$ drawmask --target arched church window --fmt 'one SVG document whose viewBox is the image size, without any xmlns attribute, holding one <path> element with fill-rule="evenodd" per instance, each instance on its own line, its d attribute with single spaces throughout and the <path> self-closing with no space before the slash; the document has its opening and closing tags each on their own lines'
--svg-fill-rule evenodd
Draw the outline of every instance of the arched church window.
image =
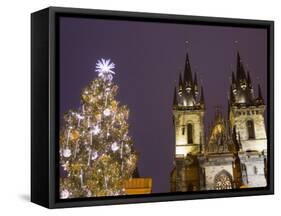
<svg viewBox="0 0 281 216">
<path fill-rule="evenodd" d="M 222 173 L 215 178 L 215 189 L 218 190 L 232 189 L 232 182 L 231 178 L 228 174 L 223 172 L 224 173 Z"/>
<path fill-rule="evenodd" d="M 187 134 L 188 132 L 187 136 L 188 140 L 188 144 L 192 144 L 193 142 L 193 125 L 189 123 L 187 126 Z"/>
<path fill-rule="evenodd" d="M 248 120 L 247 123 L 248 139 L 255 139 L 255 137 L 254 124 L 253 120 Z"/>
</svg>

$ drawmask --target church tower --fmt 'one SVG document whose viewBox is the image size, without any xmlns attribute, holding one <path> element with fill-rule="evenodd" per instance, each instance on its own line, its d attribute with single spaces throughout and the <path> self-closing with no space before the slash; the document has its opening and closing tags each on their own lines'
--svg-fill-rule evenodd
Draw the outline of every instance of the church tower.
<svg viewBox="0 0 281 216">
<path fill-rule="evenodd" d="M 175 134 L 175 154 L 174 158 L 175 168 L 172 172 L 171 177 L 171 191 L 178 191 L 197 190 L 198 188 L 199 177 L 197 160 L 197 156 L 201 151 L 204 141 L 204 125 L 203 121 L 205 109 L 203 87 L 199 90 L 196 72 L 193 77 L 189 57 L 187 52 L 185 63 L 184 73 L 179 75 L 179 83 L 177 89 L 175 86 L 173 105 L 173 118 Z"/>
<path fill-rule="evenodd" d="M 204 131 L 203 120 L 205 110 L 204 99 L 203 87 L 201 85 L 200 96 L 199 98 L 199 87 L 197 81 L 197 76 L 195 72 L 194 76 L 194 80 L 192 73 L 188 53 L 186 54 L 185 67 L 183 76 L 183 80 L 181 73 L 179 76 L 179 83 L 178 88 L 175 88 L 174 95 L 173 107 L 173 111 L 175 134 L 176 141 L 175 144 L 175 157 L 178 158 L 186 157 L 187 154 L 195 154 L 199 153 L 200 149 L 200 144 L 203 144 Z"/>
<path fill-rule="evenodd" d="M 240 57 L 239 53 L 237 53 L 237 61 L 236 74 L 232 73 L 232 82 L 230 87 L 229 110 L 229 119 L 231 128 L 236 130 L 239 140 L 241 144 L 239 152 L 239 156 L 241 163 L 242 181 L 243 187 L 261 187 L 266 186 L 266 179 L 265 175 L 266 171 L 267 141 L 264 118 L 265 104 L 262 95 L 260 85 L 258 85 L 258 95 L 255 97 L 254 91 L 249 71 L 246 72 Z"/>
</svg>

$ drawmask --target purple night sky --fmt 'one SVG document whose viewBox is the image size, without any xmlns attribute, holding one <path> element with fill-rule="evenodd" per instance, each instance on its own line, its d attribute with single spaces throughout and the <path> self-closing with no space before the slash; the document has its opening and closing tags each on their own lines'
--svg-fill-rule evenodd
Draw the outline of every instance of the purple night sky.
<svg viewBox="0 0 281 216">
<path fill-rule="evenodd" d="M 99 58 L 109 58 L 116 64 L 115 75 L 113 80 L 119 87 L 117 98 L 122 105 L 127 105 L 130 111 L 129 122 L 130 126 L 129 133 L 133 139 L 135 148 L 140 154 L 138 165 L 139 172 L 142 177 L 153 177 L 153 193 L 170 192 L 169 179 L 173 167 L 174 145 L 174 130 L 172 122 L 172 105 L 175 82 L 178 83 L 179 72 L 184 68 L 186 50 L 188 49 L 192 70 L 197 72 L 199 86 L 203 83 L 206 106 L 205 123 L 211 122 L 217 105 L 222 106 L 225 116 L 227 111 L 227 100 L 230 82 L 231 72 L 236 66 L 236 53 L 238 48 L 245 66 L 250 72 L 256 95 L 257 95 L 257 83 L 261 84 L 262 92 L 266 102 L 267 62 L 267 38 L 265 29 L 175 24 L 128 21 L 121 21 L 81 18 L 69 18 L 63 17 L 60 21 L 60 114 L 62 119 L 63 113 L 70 109 L 77 109 L 80 105 L 80 92 L 92 80 L 96 78 L 97 74 L 94 70 L 95 64 Z M 185 41 L 189 42 L 186 49 Z M 233 42 L 238 40 L 238 44 Z"/>
</svg>

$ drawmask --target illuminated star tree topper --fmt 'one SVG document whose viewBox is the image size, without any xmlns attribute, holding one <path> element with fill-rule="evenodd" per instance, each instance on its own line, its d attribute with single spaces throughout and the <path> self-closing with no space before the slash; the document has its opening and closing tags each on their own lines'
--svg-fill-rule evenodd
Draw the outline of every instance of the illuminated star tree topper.
<svg viewBox="0 0 281 216">
<path fill-rule="evenodd" d="M 95 71 L 98 72 L 98 76 L 104 78 L 102 79 L 111 81 L 113 77 L 113 76 L 111 75 L 116 73 L 112 70 L 115 68 L 115 65 L 110 59 L 106 59 L 102 58 L 96 63 L 96 67 Z"/>
</svg>

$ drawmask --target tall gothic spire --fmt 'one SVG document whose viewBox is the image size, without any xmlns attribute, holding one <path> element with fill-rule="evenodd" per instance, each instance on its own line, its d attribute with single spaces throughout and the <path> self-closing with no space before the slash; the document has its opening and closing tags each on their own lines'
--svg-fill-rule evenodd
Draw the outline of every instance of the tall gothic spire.
<svg viewBox="0 0 281 216">
<path fill-rule="evenodd" d="M 242 62 L 241 59 L 239 52 L 237 52 L 237 80 L 239 81 L 246 80 L 246 76 L 244 67 Z"/>
<path fill-rule="evenodd" d="M 193 85 L 193 81 L 191 67 L 189 59 L 188 52 L 186 54 L 185 66 L 184 75 L 184 82 L 186 85 L 186 87 L 191 87 L 192 89 Z"/>
<path fill-rule="evenodd" d="M 193 78 L 191 68 L 191 64 L 189 58 L 188 53 L 186 53 L 186 57 L 184 65 L 183 79 L 182 80 L 182 75 L 180 72 L 179 77 L 179 81 L 177 90 L 175 89 L 174 95 L 174 99 L 173 101 L 174 105 L 177 104 L 181 107 L 185 107 L 187 109 L 195 109 L 193 108 L 203 109 L 204 107 L 204 95 L 202 86 L 200 92 L 196 72 L 194 75 L 194 80 Z"/>
<path fill-rule="evenodd" d="M 241 63 L 241 69 L 240 73 L 241 75 L 240 79 L 242 79 L 246 80 L 246 75 L 243 63 Z"/>
<path fill-rule="evenodd" d="M 241 53 L 237 52 L 237 60 L 236 77 L 234 73 L 232 73 L 232 82 L 230 90 L 230 101 L 231 105 L 232 103 L 250 105 L 254 103 L 253 92 L 252 83 L 249 71 L 245 72 L 244 66 L 241 60 L 240 54 Z"/>
</svg>

